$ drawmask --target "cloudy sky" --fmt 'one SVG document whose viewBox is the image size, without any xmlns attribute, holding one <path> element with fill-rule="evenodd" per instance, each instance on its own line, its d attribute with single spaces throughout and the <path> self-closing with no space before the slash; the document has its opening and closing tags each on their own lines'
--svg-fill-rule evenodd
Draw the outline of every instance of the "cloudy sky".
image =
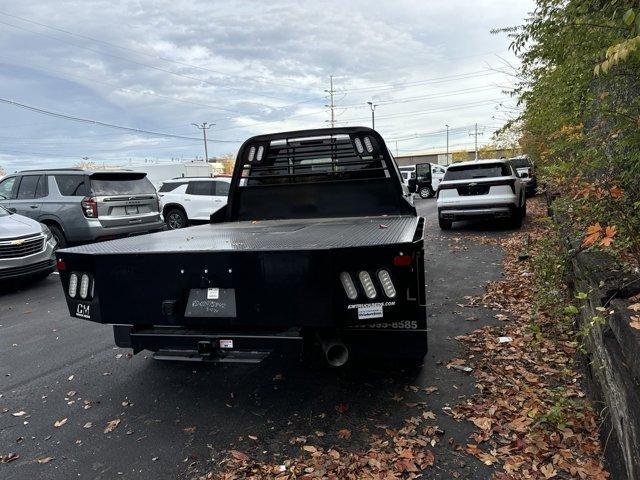
<svg viewBox="0 0 640 480">
<path fill-rule="evenodd" d="M 328 126 L 327 92 L 331 74 L 334 78 L 336 125 L 370 125 L 371 115 L 367 101 L 376 102 L 376 128 L 398 154 L 445 147 L 445 124 L 449 124 L 451 149 L 473 147 L 472 124 L 479 123 L 483 144 L 512 112 L 513 101 L 502 93 L 514 79 L 500 71 L 503 61 L 515 64 L 504 35 L 491 35 L 491 28 L 518 25 L 534 5 L 530 0 L 503 0 L 287 1 L 231 1 L 141 0 L 136 2 L 107 0 L 0 1 L 0 164 L 7 172 L 31 166 L 71 166 L 85 157 L 97 162 L 128 164 L 204 156 L 200 132 L 191 123 L 216 123 L 209 133 L 209 156 L 235 152 L 242 141 L 253 134 Z M 104 123 L 133 129 L 127 130 L 108 127 Z M 103 123 L 74 121 L 68 117 Z"/>
</svg>

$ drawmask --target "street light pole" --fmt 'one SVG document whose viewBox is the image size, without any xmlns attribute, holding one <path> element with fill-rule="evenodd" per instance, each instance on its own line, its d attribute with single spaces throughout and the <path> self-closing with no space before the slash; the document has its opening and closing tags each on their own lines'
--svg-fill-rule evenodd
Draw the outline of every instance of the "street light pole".
<svg viewBox="0 0 640 480">
<path fill-rule="evenodd" d="M 372 129 L 376 130 L 375 129 L 375 109 L 377 105 L 370 101 L 369 101 L 366 103 L 370 106 L 372 115 Z"/>
<path fill-rule="evenodd" d="M 450 162 L 449 161 L 449 126 L 447 123 L 446 126 L 446 165 L 448 166 Z"/>
<path fill-rule="evenodd" d="M 204 143 L 205 157 L 205 162 L 208 162 L 208 148 L 207 144 L 206 131 L 215 125 L 216 124 L 210 124 L 204 121 L 201 125 L 194 123 L 191 124 L 195 126 L 195 127 L 201 130 L 202 130 L 203 134 Z"/>
</svg>

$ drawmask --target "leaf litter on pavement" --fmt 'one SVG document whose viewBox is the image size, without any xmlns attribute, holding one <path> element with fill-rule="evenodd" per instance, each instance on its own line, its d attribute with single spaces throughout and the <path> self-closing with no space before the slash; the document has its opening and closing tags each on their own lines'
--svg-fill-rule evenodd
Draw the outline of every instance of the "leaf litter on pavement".
<svg viewBox="0 0 640 480">
<path fill-rule="evenodd" d="M 499 326 L 482 328 L 456 338 L 466 347 L 479 392 L 451 411 L 455 419 L 471 421 L 476 428 L 467 445 L 460 448 L 486 464 L 499 467 L 493 477 L 500 480 L 565 478 L 596 479 L 610 478 L 602 463 L 602 449 L 598 436 L 597 419 L 581 386 L 581 375 L 572 360 L 576 353 L 573 326 L 554 318 L 542 311 L 533 312 L 533 280 L 529 264 L 520 260 L 525 236 L 532 256 L 536 254 L 535 240 L 548 234 L 547 228 L 534 220 L 546 215 L 540 198 L 530 202 L 529 221 L 521 231 L 498 240 L 505 251 L 503 266 L 505 280 L 488 283 L 485 294 L 471 300 L 472 304 L 486 307 L 500 312 L 502 322 Z"/>
<path fill-rule="evenodd" d="M 456 338 L 466 349 L 466 358 L 452 358 L 446 366 L 451 375 L 473 375 L 477 392 L 454 407 L 444 407 L 442 411 L 457 420 L 469 422 L 474 429 L 466 445 L 451 444 L 458 454 L 472 457 L 494 469 L 493 478 L 501 480 L 572 478 L 600 480 L 610 478 L 602 463 L 602 448 L 598 438 L 597 419 L 581 387 L 581 376 L 571 359 L 577 352 L 571 327 L 538 311 L 534 322 L 543 328 L 544 335 L 535 335 L 532 329 L 533 278 L 527 259 L 535 253 L 535 240 L 547 234 L 546 228 L 534 220 L 545 215 L 545 209 L 539 197 L 529 202 L 529 218 L 522 230 L 501 238 L 482 235 L 467 235 L 468 240 L 484 244 L 501 246 L 505 252 L 503 267 L 505 279 L 488 283 L 484 295 L 465 298 L 469 307 L 481 306 L 496 311 L 494 317 L 501 322 L 498 326 L 484 327 Z M 382 480 L 419 478 L 438 461 L 431 450 L 445 433 L 436 425 L 426 424 L 437 417 L 426 409 L 426 402 L 405 404 L 412 407 L 425 407 L 419 416 L 409 418 L 396 430 L 381 425 L 384 434 L 372 433 L 367 447 L 353 452 L 344 447 L 310 445 L 306 437 L 296 437 L 294 442 L 300 446 L 300 453 L 278 461 L 259 461 L 238 450 L 231 450 L 217 470 L 201 476 L 200 480 L 250 480 L 373 479 Z M 416 388 L 411 392 L 430 395 L 437 387 Z M 336 435 L 341 440 L 349 439 L 352 433 L 345 428 Z M 341 404 L 334 408 L 338 414 L 346 413 L 348 406 Z M 529 246 L 528 255 L 522 255 L 523 244 Z M 402 396 L 396 394 L 392 400 L 402 401 Z M 458 472 L 449 472 L 458 479 Z"/>
</svg>

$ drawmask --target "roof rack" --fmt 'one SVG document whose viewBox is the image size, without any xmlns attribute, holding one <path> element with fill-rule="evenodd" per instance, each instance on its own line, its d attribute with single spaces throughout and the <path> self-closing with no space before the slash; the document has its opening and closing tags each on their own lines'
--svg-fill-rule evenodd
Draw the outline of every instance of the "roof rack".
<svg viewBox="0 0 640 480">
<path fill-rule="evenodd" d="M 17 173 L 33 172 L 37 172 L 42 171 L 46 172 L 51 171 L 84 171 L 84 169 L 80 168 L 43 168 L 39 169 L 32 169 L 22 170 Z"/>
<path fill-rule="evenodd" d="M 201 176 L 203 175 L 197 176 L 186 176 L 174 177 L 168 180 L 173 180 L 192 179 L 212 179 L 216 177 L 217 176 L 222 176 L 220 175 L 215 175 L 211 174 L 210 176 Z"/>
</svg>

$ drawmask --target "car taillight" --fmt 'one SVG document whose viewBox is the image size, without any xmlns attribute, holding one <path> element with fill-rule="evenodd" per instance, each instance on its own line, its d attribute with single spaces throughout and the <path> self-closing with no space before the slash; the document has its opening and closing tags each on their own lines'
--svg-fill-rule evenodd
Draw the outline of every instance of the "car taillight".
<svg viewBox="0 0 640 480">
<path fill-rule="evenodd" d="M 80 285 L 80 296 L 82 299 L 86 299 L 88 297 L 89 293 L 90 279 L 88 275 L 87 274 L 83 274 L 81 278 Z"/>
<path fill-rule="evenodd" d="M 361 271 L 358 276 L 361 284 L 364 290 L 366 296 L 370 299 L 374 299 L 377 295 L 377 293 L 371 277 L 367 271 Z"/>
<path fill-rule="evenodd" d="M 392 298 L 396 297 L 396 290 L 391 279 L 391 277 L 388 271 L 383 269 L 379 271 L 377 275 L 384 292 L 387 297 Z"/>
<path fill-rule="evenodd" d="M 412 261 L 412 260 L 411 256 L 401 254 L 394 257 L 393 262 L 395 266 L 407 266 L 411 265 Z"/>
<path fill-rule="evenodd" d="M 94 197 L 85 197 L 81 202 L 82 207 L 84 215 L 89 218 L 97 218 L 98 214 L 97 203 Z"/>
<path fill-rule="evenodd" d="M 75 298 L 77 293 L 78 281 L 78 276 L 75 272 L 70 275 L 68 293 L 71 298 Z"/>
<path fill-rule="evenodd" d="M 349 273 L 347 272 L 342 272 L 340 275 L 340 280 L 347 296 L 351 300 L 355 300 L 357 297 L 357 291 L 354 283 Z"/>
<path fill-rule="evenodd" d="M 58 258 L 56 264 L 57 270 L 60 271 L 66 270 L 66 264 L 64 260 L 60 258 Z"/>
</svg>

